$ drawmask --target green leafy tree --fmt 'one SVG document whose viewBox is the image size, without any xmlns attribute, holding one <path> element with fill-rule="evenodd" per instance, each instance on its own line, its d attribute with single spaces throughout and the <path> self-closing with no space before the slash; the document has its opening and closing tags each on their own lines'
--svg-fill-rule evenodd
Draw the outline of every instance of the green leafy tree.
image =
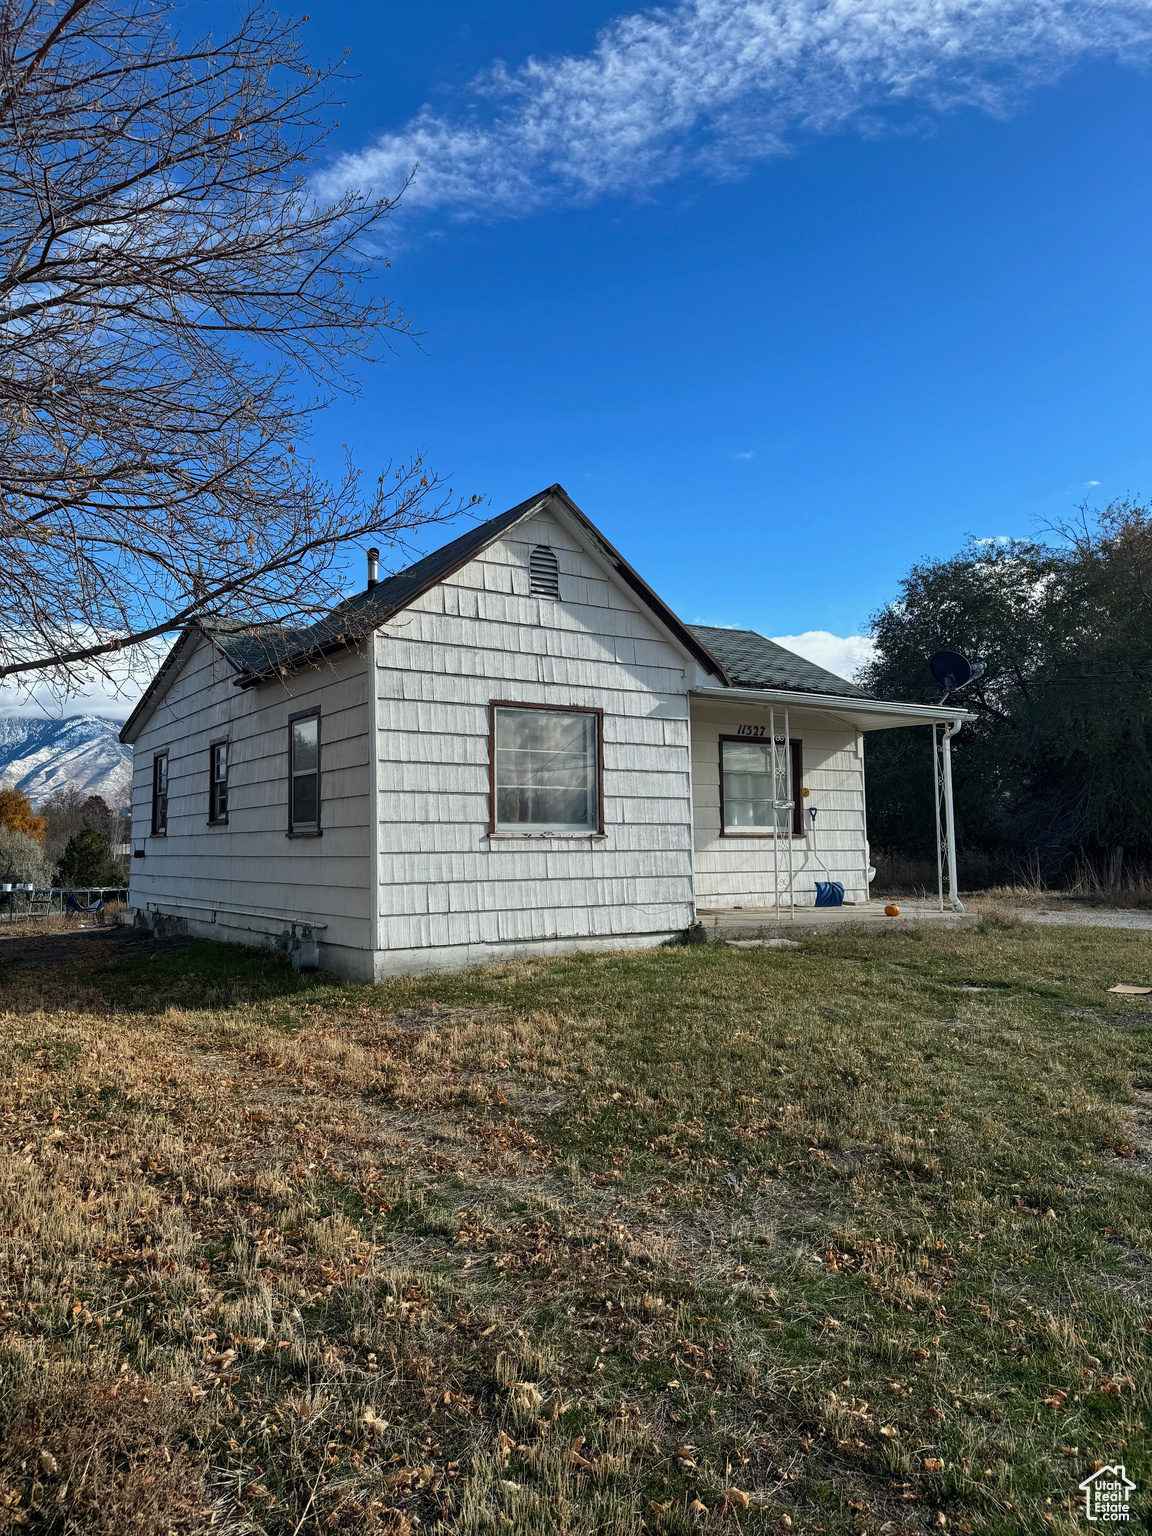
<svg viewBox="0 0 1152 1536">
<path fill-rule="evenodd" d="M 1014 541 L 1002 546 L 972 541 L 954 558 L 915 565 L 901 584 L 900 597 L 872 619 L 878 654 L 862 680 L 878 694 L 920 702 L 935 701 L 938 695 L 927 661 L 937 649 L 954 649 L 986 664 L 986 675 L 956 698 L 976 716 L 955 740 L 953 751 L 958 840 L 963 861 L 995 877 L 1035 868 L 1051 878 L 1069 874 L 1081 860 L 1100 863 L 1117 844 L 1136 860 L 1152 856 L 1152 510 L 1128 502 L 1113 504 L 1094 520 L 1055 530 L 1052 542 Z M 894 732 L 871 738 L 868 773 L 869 817 L 877 848 L 907 858 L 932 858 L 935 838 L 928 732 Z"/>
<path fill-rule="evenodd" d="M 96 887 L 120 884 L 122 878 L 112 858 L 106 838 L 94 828 L 84 827 L 70 838 L 61 858 L 58 870 L 61 885 L 69 887 Z"/>
<path fill-rule="evenodd" d="M 99 794 L 86 796 L 74 789 L 59 790 L 40 807 L 46 822 L 44 841 L 51 864 L 58 866 L 69 840 L 83 828 L 92 828 L 100 834 L 114 854 L 117 847 L 127 844 L 130 838 L 130 818 L 125 807 L 112 809 Z M 118 882 L 127 883 L 128 859 L 116 857 L 115 861 Z"/>
</svg>

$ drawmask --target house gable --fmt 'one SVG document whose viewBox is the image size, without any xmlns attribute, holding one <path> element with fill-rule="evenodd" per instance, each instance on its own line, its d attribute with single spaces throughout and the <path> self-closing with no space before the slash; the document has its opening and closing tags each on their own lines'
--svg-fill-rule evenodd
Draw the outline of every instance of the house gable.
<svg viewBox="0 0 1152 1536">
<path fill-rule="evenodd" d="M 645 608 L 671 641 L 705 673 L 726 683 L 725 669 L 613 547 L 558 484 L 476 527 L 404 570 L 347 600 L 307 630 L 268 629 L 245 639 L 242 649 L 229 648 L 245 669 L 240 684 L 245 686 L 315 661 L 333 651 L 354 644 L 387 623 L 533 517 L 546 511 L 567 524 L 586 552 Z"/>
<path fill-rule="evenodd" d="M 164 697 L 188 662 L 203 636 L 198 626 L 192 624 L 183 630 L 145 689 L 140 699 L 119 732 L 119 741 L 130 745 L 134 745 L 155 709 Z"/>
<path fill-rule="evenodd" d="M 121 742 L 132 743 L 188 658 L 197 638 L 205 637 L 236 673 L 235 682 L 243 688 L 319 662 L 325 657 L 356 644 L 458 572 L 516 530 L 545 512 L 566 528 L 578 546 L 622 592 L 630 592 L 636 605 L 645 610 L 656 627 L 701 673 L 726 684 L 727 674 L 699 637 L 672 612 L 557 484 L 470 530 L 404 570 L 351 597 L 309 627 L 213 625 L 196 621 L 182 632 L 120 732 Z"/>
<path fill-rule="evenodd" d="M 608 681 L 589 668 L 622 666 L 643 669 L 654 665 L 661 674 L 654 691 L 685 692 L 685 675 L 698 667 L 697 660 L 618 574 L 560 505 L 546 503 L 489 543 L 470 560 L 413 601 L 380 628 L 381 637 L 404 636 L 467 651 L 468 659 L 458 659 L 462 673 L 479 672 L 497 679 L 548 682 L 561 678 L 577 686 L 600 687 Z M 542 545 L 556 558 L 559 593 L 556 598 L 532 594 L 531 554 Z M 637 678 L 640 688 L 649 690 L 651 682 Z"/>
<path fill-rule="evenodd" d="M 226 936 L 223 930 L 271 937 L 295 920 L 322 923 L 326 942 L 337 952 L 356 953 L 368 946 L 371 877 L 368 835 L 370 812 L 365 658 L 350 650 L 322 664 L 247 692 L 234 688 L 235 672 L 206 634 L 190 636 L 179 660 L 134 731 L 133 842 L 131 905 L 181 922 L 200 922 L 202 937 Z M 292 837 L 289 815 L 289 721 L 296 712 L 320 714 L 323 834 L 312 839 Z M 227 816 L 213 821 L 210 803 L 211 771 L 216 746 L 226 747 Z M 167 825 L 162 833 L 151 825 L 154 760 L 167 757 Z"/>
<path fill-rule="evenodd" d="M 666 935 L 692 920 L 688 675 L 697 666 L 573 524 L 556 505 L 546 505 L 513 526 L 383 625 L 375 639 L 378 731 L 381 964 L 401 970 L 433 963 L 437 954 L 482 961 L 523 943 L 558 945 L 617 934 Z M 593 834 L 505 833 L 491 827 L 492 706 L 499 702 L 590 711 L 598 716 L 602 754 L 604 832 Z M 556 559 L 558 597 L 532 593 L 532 553 L 544 544 Z"/>
</svg>

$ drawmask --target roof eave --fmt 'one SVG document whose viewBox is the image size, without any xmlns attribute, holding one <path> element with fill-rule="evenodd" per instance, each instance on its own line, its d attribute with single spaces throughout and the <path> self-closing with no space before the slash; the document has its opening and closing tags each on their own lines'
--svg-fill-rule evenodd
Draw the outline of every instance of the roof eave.
<svg viewBox="0 0 1152 1536">
<path fill-rule="evenodd" d="M 424 582 L 416 583 L 398 602 L 373 614 L 360 633 L 351 633 L 321 644 L 285 662 L 278 662 L 256 672 L 245 673 L 235 680 L 238 687 L 246 688 L 279 676 L 288 675 L 362 640 L 367 634 L 385 624 L 434 587 L 442 583 L 501 538 L 554 499 L 597 545 L 613 569 L 651 611 L 684 651 L 702 667 L 726 684 L 730 678 L 721 664 L 646 583 L 557 483 L 538 493 L 492 520 L 500 525 L 484 543 L 467 546 L 458 559 L 446 567 L 438 569 Z"/>
<path fill-rule="evenodd" d="M 246 626 L 239 627 L 235 630 L 226 630 L 222 627 L 212 627 L 197 621 L 199 627 L 207 640 L 212 644 L 214 648 L 233 669 L 239 673 L 243 673 L 245 669 L 241 663 L 232 655 L 226 645 L 222 644 L 219 637 L 228 634 L 241 634 Z"/>
<path fill-rule="evenodd" d="M 427 581 L 414 585 L 401 601 L 377 612 L 358 634 L 347 634 L 315 647 L 285 663 L 277 663 L 259 671 L 246 673 L 236 680 L 236 686 L 245 688 L 299 670 L 365 638 L 367 634 L 387 623 L 419 598 L 462 568 L 511 529 L 530 516 L 560 487 L 553 486 L 539 493 L 500 515 L 501 527 L 484 543 L 470 547 L 458 559 L 429 577 Z"/>
<path fill-rule="evenodd" d="M 258 672 L 240 670 L 240 675 L 232 681 L 235 687 L 245 689 L 275 678 L 293 674 L 321 661 L 326 657 L 355 645 L 392 616 L 391 611 L 386 618 L 376 621 L 359 634 L 344 634 L 284 661 L 272 664 Z"/>
<path fill-rule="evenodd" d="M 965 710 L 943 706 L 919 705 L 847 695 L 835 695 L 778 688 L 753 688 L 734 686 L 726 688 L 692 688 L 689 693 L 697 697 L 775 704 L 783 703 L 808 708 L 826 708 L 878 716 L 907 718 L 910 723 L 942 723 L 974 720 L 976 716 Z"/>
<path fill-rule="evenodd" d="M 166 657 L 152 678 L 137 704 L 121 728 L 118 739 L 125 744 L 132 744 L 132 734 L 143 722 L 164 682 L 176 667 L 190 637 L 195 634 L 203 636 L 218 654 L 223 657 L 234 670 L 243 671 L 240 666 L 216 640 L 217 631 L 198 618 L 194 618 L 184 626 Z"/>
<path fill-rule="evenodd" d="M 562 486 L 556 484 L 549 488 L 549 494 L 562 502 L 565 509 L 597 543 L 617 573 L 674 636 L 679 643 L 698 664 L 726 684 L 730 682 L 729 674 L 720 662 L 663 601 L 572 500 Z"/>
<path fill-rule="evenodd" d="M 152 678 L 141 697 L 121 728 L 118 738 L 122 744 L 133 744 L 135 728 L 143 722 L 152 706 L 161 687 L 175 668 L 190 636 L 195 633 L 205 633 L 198 621 L 194 620 L 184 626 L 161 665 Z"/>
</svg>

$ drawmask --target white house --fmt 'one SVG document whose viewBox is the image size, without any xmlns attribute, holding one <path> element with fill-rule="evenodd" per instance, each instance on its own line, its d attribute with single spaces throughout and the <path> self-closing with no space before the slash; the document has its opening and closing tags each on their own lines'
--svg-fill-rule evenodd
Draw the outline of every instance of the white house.
<svg viewBox="0 0 1152 1536">
<path fill-rule="evenodd" d="M 375 582 L 306 630 L 192 624 L 180 637 L 120 734 L 135 749 L 131 902 L 139 920 L 202 936 L 266 945 L 294 924 L 312 926 L 324 966 L 355 980 L 563 951 L 655 945 L 690 928 L 699 909 L 812 905 L 817 880 L 841 881 L 848 902 L 868 900 L 863 741 L 868 731 L 913 725 L 954 728 L 963 711 L 881 701 L 753 632 L 685 626 L 556 485 L 383 581 Z"/>
</svg>

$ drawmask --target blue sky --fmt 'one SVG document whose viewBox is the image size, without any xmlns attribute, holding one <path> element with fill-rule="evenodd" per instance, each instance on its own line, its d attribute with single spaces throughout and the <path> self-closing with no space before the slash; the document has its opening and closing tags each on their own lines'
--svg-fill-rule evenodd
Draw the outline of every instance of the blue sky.
<svg viewBox="0 0 1152 1536">
<path fill-rule="evenodd" d="M 314 181 L 322 190 L 366 183 L 389 192 L 418 157 L 417 179 L 382 239 L 392 264 L 381 286 L 406 308 L 423 339 L 368 372 L 359 398 L 340 402 L 319 422 L 315 452 L 334 466 L 344 442 L 367 471 L 419 448 L 459 492 L 483 494 L 493 513 L 558 480 L 686 620 L 756 628 L 773 636 L 857 636 L 914 559 L 953 552 L 966 536 L 1029 535 L 1087 501 L 1152 494 L 1151 404 L 1152 99 L 1147 72 L 1152 3 L 1021 0 L 696 0 L 650 12 L 572 0 L 566 7 L 428 0 L 418 6 L 329 0 L 306 29 L 316 59 L 349 54 L 340 123 Z M 859 650 L 830 643 L 811 652 L 844 667 Z"/>
<path fill-rule="evenodd" d="M 459 490 L 483 492 L 495 511 L 558 479 L 685 618 L 785 633 L 858 633 L 913 559 L 952 552 L 965 536 L 1025 535 L 1088 500 L 1152 493 L 1149 403 L 1152 109 L 1138 7 L 1098 8 L 1100 35 L 1070 40 L 1065 7 L 1030 4 L 1024 40 L 1015 6 L 974 6 L 981 24 L 915 43 L 860 62 L 863 83 L 811 60 L 723 96 L 735 3 L 666 10 L 667 32 L 694 25 L 706 68 L 675 34 L 658 62 L 687 76 L 697 116 L 653 147 L 627 105 L 646 88 L 643 40 L 619 38 L 621 10 L 604 4 L 485 7 L 431 1 L 418 8 L 330 4 L 309 31 L 319 55 L 350 47 L 351 82 L 327 185 L 370 180 L 382 188 L 419 152 L 417 183 L 392 228 L 390 287 L 423 333 L 423 353 L 405 350 L 367 379 L 361 399 L 322 427 L 321 441 L 350 441 L 362 462 L 420 446 Z M 617 88 L 586 80 L 602 28 L 616 28 Z M 904 100 L 885 100 L 885 70 L 911 64 L 925 82 Z M 482 76 L 500 61 L 516 91 L 493 98 Z M 861 8 L 872 22 L 916 11 L 906 3 Z M 775 9 L 806 26 L 818 8 L 784 2 Z M 608 125 L 588 131 L 588 96 Z"/>
</svg>

